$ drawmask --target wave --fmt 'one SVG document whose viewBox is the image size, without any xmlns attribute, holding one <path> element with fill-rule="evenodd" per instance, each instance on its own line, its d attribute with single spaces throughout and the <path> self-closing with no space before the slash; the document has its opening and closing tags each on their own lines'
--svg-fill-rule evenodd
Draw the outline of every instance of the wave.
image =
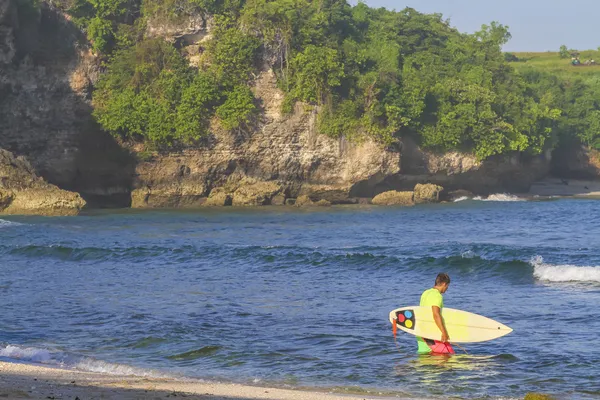
<svg viewBox="0 0 600 400">
<path fill-rule="evenodd" d="M 2 228 L 18 226 L 24 225 L 24 224 L 16 222 L 0 219 L 0 228 Z"/>
<path fill-rule="evenodd" d="M 531 259 L 530 263 L 534 268 L 534 277 L 540 280 L 550 282 L 596 282 L 600 283 L 600 267 L 594 266 L 578 266 L 566 264 L 560 265 L 546 264 L 541 256 L 536 256 Z"/>
<path fill-rule="evenodd" d="M 64 352 L 32 347 L 22 347 L 8 344 L 0 348 L 0 357 L 6 358 L 6 361 L 14 361 L 41 364 L 55 367 L 72 369 L 90 372 L 94 372 L 115 375 L 124 375 L 161 378 L 162 377 L 169 377 L 169 375 L 153 370 L 134 367 L 127 365 L 107 362 L 87 357 L 70 354 Z"/>
<path fill-rule="evenodd" d="M 199 358 L 212 356 L 222 349 L 222 346 L 213 345 L 211 346 L 205 346 L 201 348 L 174 355 L 168 356 L 167 358 L 178 361 L 191 360 L 197 359 Z"/>
<path fill-rule="evenodd" d="M 38 258 L 46 257 L 59 259 L 67 261 L 102 260 L 127 259 L 132 259 L 136 260 L 161 256 L 173 257 L 178 258 L 183 256 L 187 257 L 203 255 L 203 252 L 199 252 L 192 246 L 186 246 L 171 248 L 158 246 L 140 247 L 117 247 L 113 248 L 91 247 L 73 247 L 61 245 L 27 245 L 25 246 L 0 246 L 0 253 L 6 253 L 19 256 Z M 205 252 L 209 252 L 214 249 L 205 249 Z"/>
<path fill-rule="evenodd" d="M 484 198 L 480 196 L 474 197 L 473 200 L 480 201 L 504 202 L 510 202 L 525 201 L 526 199 L 521 198 L 517 196 L 505 193 L 496 193 L 498 194 L 494 194 L 487 196 L 489 197 Z"/>
<path fill-rule="evenodd" d="M 460 202 L 470 200 L 474 201 L 497 202 L 509 202 L 526 201 L 526 199 L 518 197 L 518 196 L 505 193 L 496 193 L 498 194 L 493 194 L 486 197 L 478 196 L 471 198 L 467 196 L 462 196 L 457 198 L 452 202 Z"/>
<path fill-rule="evenodd" d="M 455 199 L 454 202 L 459 202 L 469 200 L 471 199 L 467 196 L 462 196 L 460 197 Z"/>
</svg>

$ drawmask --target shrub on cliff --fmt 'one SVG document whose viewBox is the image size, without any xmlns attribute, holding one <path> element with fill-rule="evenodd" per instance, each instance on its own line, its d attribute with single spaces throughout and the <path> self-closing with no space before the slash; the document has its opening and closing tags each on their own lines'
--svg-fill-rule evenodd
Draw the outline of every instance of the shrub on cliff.
<svg viewBox="0 0 600 400">
<path fill-rule="evenodd" d="M 75 23 L 86 32 L 94 50 L 98 53 L 107 54 L 113 51 L 119 42 L 118 38 L 123 34 L 120 31 L 120 26 L 124 24 L 132 24 L 134 20 L 138 17 L 140 12 L 141 0 L 61 0 L 57 2 L 62 4 L 74 18 Z"/>
<path fill-rule="evenodd" d="M 249 124 L 257 109 L 254 103 L 254 96 L 248 87 L 239 85 L 226 94 L 226 99 L 224 103 L 217 108 L 216 113 L 223 127 L 229 130 L 237 129 L 245 126 Z"/>
<path fill-rule="evenodd" d="M 160 39 L 153 39 L 142 42 L 133 48 L 121 51 L 116 54 L 106 74 L 104 74 L 98 84 L 94 97 L 94 114 L 101 125 L 108 131 L 114 134 L 132 138 L 140 137 L 156 142 L 167 142 L 175 136 L 177 107 L 180 103 L 183 89 L 191 83 L 194 72 L 188 68 L 184 58 L 180 56 L 172 46 Z"/>
<path fill-rule="evenodd" d="M 198 139 L 208 134 L 209 119 L 216 113 L 225 129 L 236 129 L 249 123 L 256 110 L 252 93 L 247 86 L 238 85 L 229 90 L 230 79 L 220 82 L 215 70 L 197 71 L 188 66 L 186 60 L 168 43 L 160 39 L 151 39 L 140 43 L 132 48 L 118 51 L 114 56 L 108 70 L 99 81 L 93 100 L 95 108 L 94 114 L 101 126 L 114 135 L 127 138 L 144 140 L 165 145 L 171 144 L 176 140 L 186 142 Z"/>
<path fill-rule="evenodd" d="M 210 41 L 207 46 L 210 57 L 211 63 L 210 67 L 224 85 L 232 86 L 248 82 L 250 75 L 256 68 L 257 55 L 260 44 L 257 38 L 245 34 L 239 30 L 234 21 L 227 17 L 218 18 L 213 29 L 215 39 Z"/>
</svg>

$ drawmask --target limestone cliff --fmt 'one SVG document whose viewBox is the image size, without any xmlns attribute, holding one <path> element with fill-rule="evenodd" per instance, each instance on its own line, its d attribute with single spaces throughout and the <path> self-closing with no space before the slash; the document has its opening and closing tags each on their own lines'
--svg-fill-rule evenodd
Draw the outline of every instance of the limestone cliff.
<svg viewBox="0 0 600 400">
<path fill-rule="evenodd" d="M 255 94 L 263 107 L 262 120 L 257 128 L 250 132 L 226 132 L 214 125 L 213 134 L 204 146 L 165 154 L 157 154 L 150 160 L 137 164 L 132 207 L 158 207 L 202 204 L 213 189 L 227 185 L 235 192 L 236 184 L 246 178 L 262 181 L 276 181 L 285 197 L 294 198 L 300 195 L 308 195 L 315 201 L 323 199 L 336 203 L 352 202 L 351 198 L 361 193 L 351 193 L 357 185 L 372 189 L 387 176 L 400 172 L 400 154 L 370 140 L 354 143 L 321 135 L 315 129 L 316 109 L 306 109 L 299 104 L 291 115 L 283 116 L 279 112 L 283 95 L 276 87 L 275 76 L 269 69 L 257 78 L 254 88 Z M 233 204 L 237 203 L 234 195 Z"/>
<path fill-rule="evenodd" d="M 79 194 L 63 190 L 46 182 L 36 175 L 32 167 L 24 157 L 16 157 L 6 150 L 0 149 L 0 214 L 28 214 L 51 215 L 76 215 L 86 203 Z"/>
<path fill-rule="evenodd" d="M 416 184 L 426 182 L 443 186 L 447 191 L 466 190 L 479 195 L 485 195 L 501 192 L 526 193 L 534 182 L 548 175 L 551 169 L 552 155 L 551 150 L 536 156 L 520 153 L 515 153 L 499 156 L 494 156 L 482 161 L 477 160 L 472 154 L 453 152 L 441 154 L 421 149 L 411 138 L 403 138 L 401 148 L 401 172 L 387 178 L 376 187 L 376 194 L 391 190 L 412 190 Z"/>
</svg>

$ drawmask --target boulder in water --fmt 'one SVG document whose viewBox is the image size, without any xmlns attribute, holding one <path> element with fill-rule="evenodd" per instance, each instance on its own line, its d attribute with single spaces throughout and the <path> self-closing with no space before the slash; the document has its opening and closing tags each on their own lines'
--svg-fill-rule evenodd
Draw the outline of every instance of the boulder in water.
<svg viewBox="0 0 600 400">
<path fill-rule="evenodd" d="M 414 200 L 415 204 L 430 203 L 439 203 L 441 200 L 441 193 L 443 192 L 444 188 L 438 185 L 430 184 L 417 184 L 414 189 Z"/>
<path fill-rule="evenodd" d="M 232 204 L 235 206 L 251 206 L 270 205 L 273 198 L 281 192 L 281 186 L 275 182 L 271 181 L 254 181 L 248 180 L 240 185 L 237 190 L 233 194 L 233 199 Z"/>
<path fill-rule="evenodd" d="M 294 205 L 297 207 L 309 206 L 314 204 L 314 203 L 309 196 L 305 195 L 302 195 L 295 199 Z"/>
<path fill-rule="evenodd" d="M 332 204 L 331 202 L 325 199 L 321 199 L 313 204 L 315 206 L 331 206 Z"/>
<path fill-rule="evenodd" d="M 413 197 L 413 192 L 407 191 L 387 191 L 379 194 L 372 199 L 371 203 L 377 205 L 382 205 L 386 206 L 395 205 L 411 206 L 414 204 Z"/>
<path fill-rule="evenodd" d="M 36 175 L 34 169 L 24 157 L 16 157 L 10 152 L 0 148 L 0 214 L 22 214 L 45 215 L 51 216 L 56 215 L 77 215 L 86 203 L 78 193 L 63 190 L 54 185 L 48 183 Z"/>
</svg>

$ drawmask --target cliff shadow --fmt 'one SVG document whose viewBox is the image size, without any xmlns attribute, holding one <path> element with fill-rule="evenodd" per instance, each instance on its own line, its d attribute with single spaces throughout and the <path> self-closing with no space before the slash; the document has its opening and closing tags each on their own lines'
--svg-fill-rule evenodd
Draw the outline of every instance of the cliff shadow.
<svg viewBox="0 0 600 400">
<path fill-rule="evenodd" d="M 10 1 L 7 13 L 0 20 L 8 45 L 1 50 L 0 58 L 5 64 L 0 85 L 0 146 L 18 155 L 25 155 L 42 178 L 64 189 L 79 192 L 90 206 L 112 206 L 125 207 L 129 205 L 136 159 L 109 135 L 101 130 L 94 122 L 90 100 L 94 82 L 100 74 L 100 62 L 90 51 L 85 36 L 65 14 L 46 2 L 34 7 L 26 2 Z"/>
<path fill-rule="evenodd" d="M 600 180 L 600 151 L 584 146 L 580 141 L 575 139 L 567 140 L 563 140 L 553 153 L 551 172 L 552 176 L 566 180 L 573 179 L 579 179 Z"/>
<path fill-rule="evenodd" d="M 467 191 L 474 194 L 487 196 L 491 194 L 507 192 L 512 193 L 528 193 L 533 183 L 547 176 L 550 169 L 551 158 L 549 154 L 533 155 L 515 152 L 509 154 L 492 156 L 479 163 L 472 155 L 455 152 L 438 154 L 430 151 L 423 151 L 416 142 L 409 138 L 403 138 L 402 145 L 399 150 L 401 154 L 401 164 L 400 173 L 388 176 L 376 183 L 372 189 L 373 196 L 390 190 L 405 191 L 413 191 L 415 184 L 432 183 L 444 187 L 446 193 L 453 191 Z"/>
</svg>

